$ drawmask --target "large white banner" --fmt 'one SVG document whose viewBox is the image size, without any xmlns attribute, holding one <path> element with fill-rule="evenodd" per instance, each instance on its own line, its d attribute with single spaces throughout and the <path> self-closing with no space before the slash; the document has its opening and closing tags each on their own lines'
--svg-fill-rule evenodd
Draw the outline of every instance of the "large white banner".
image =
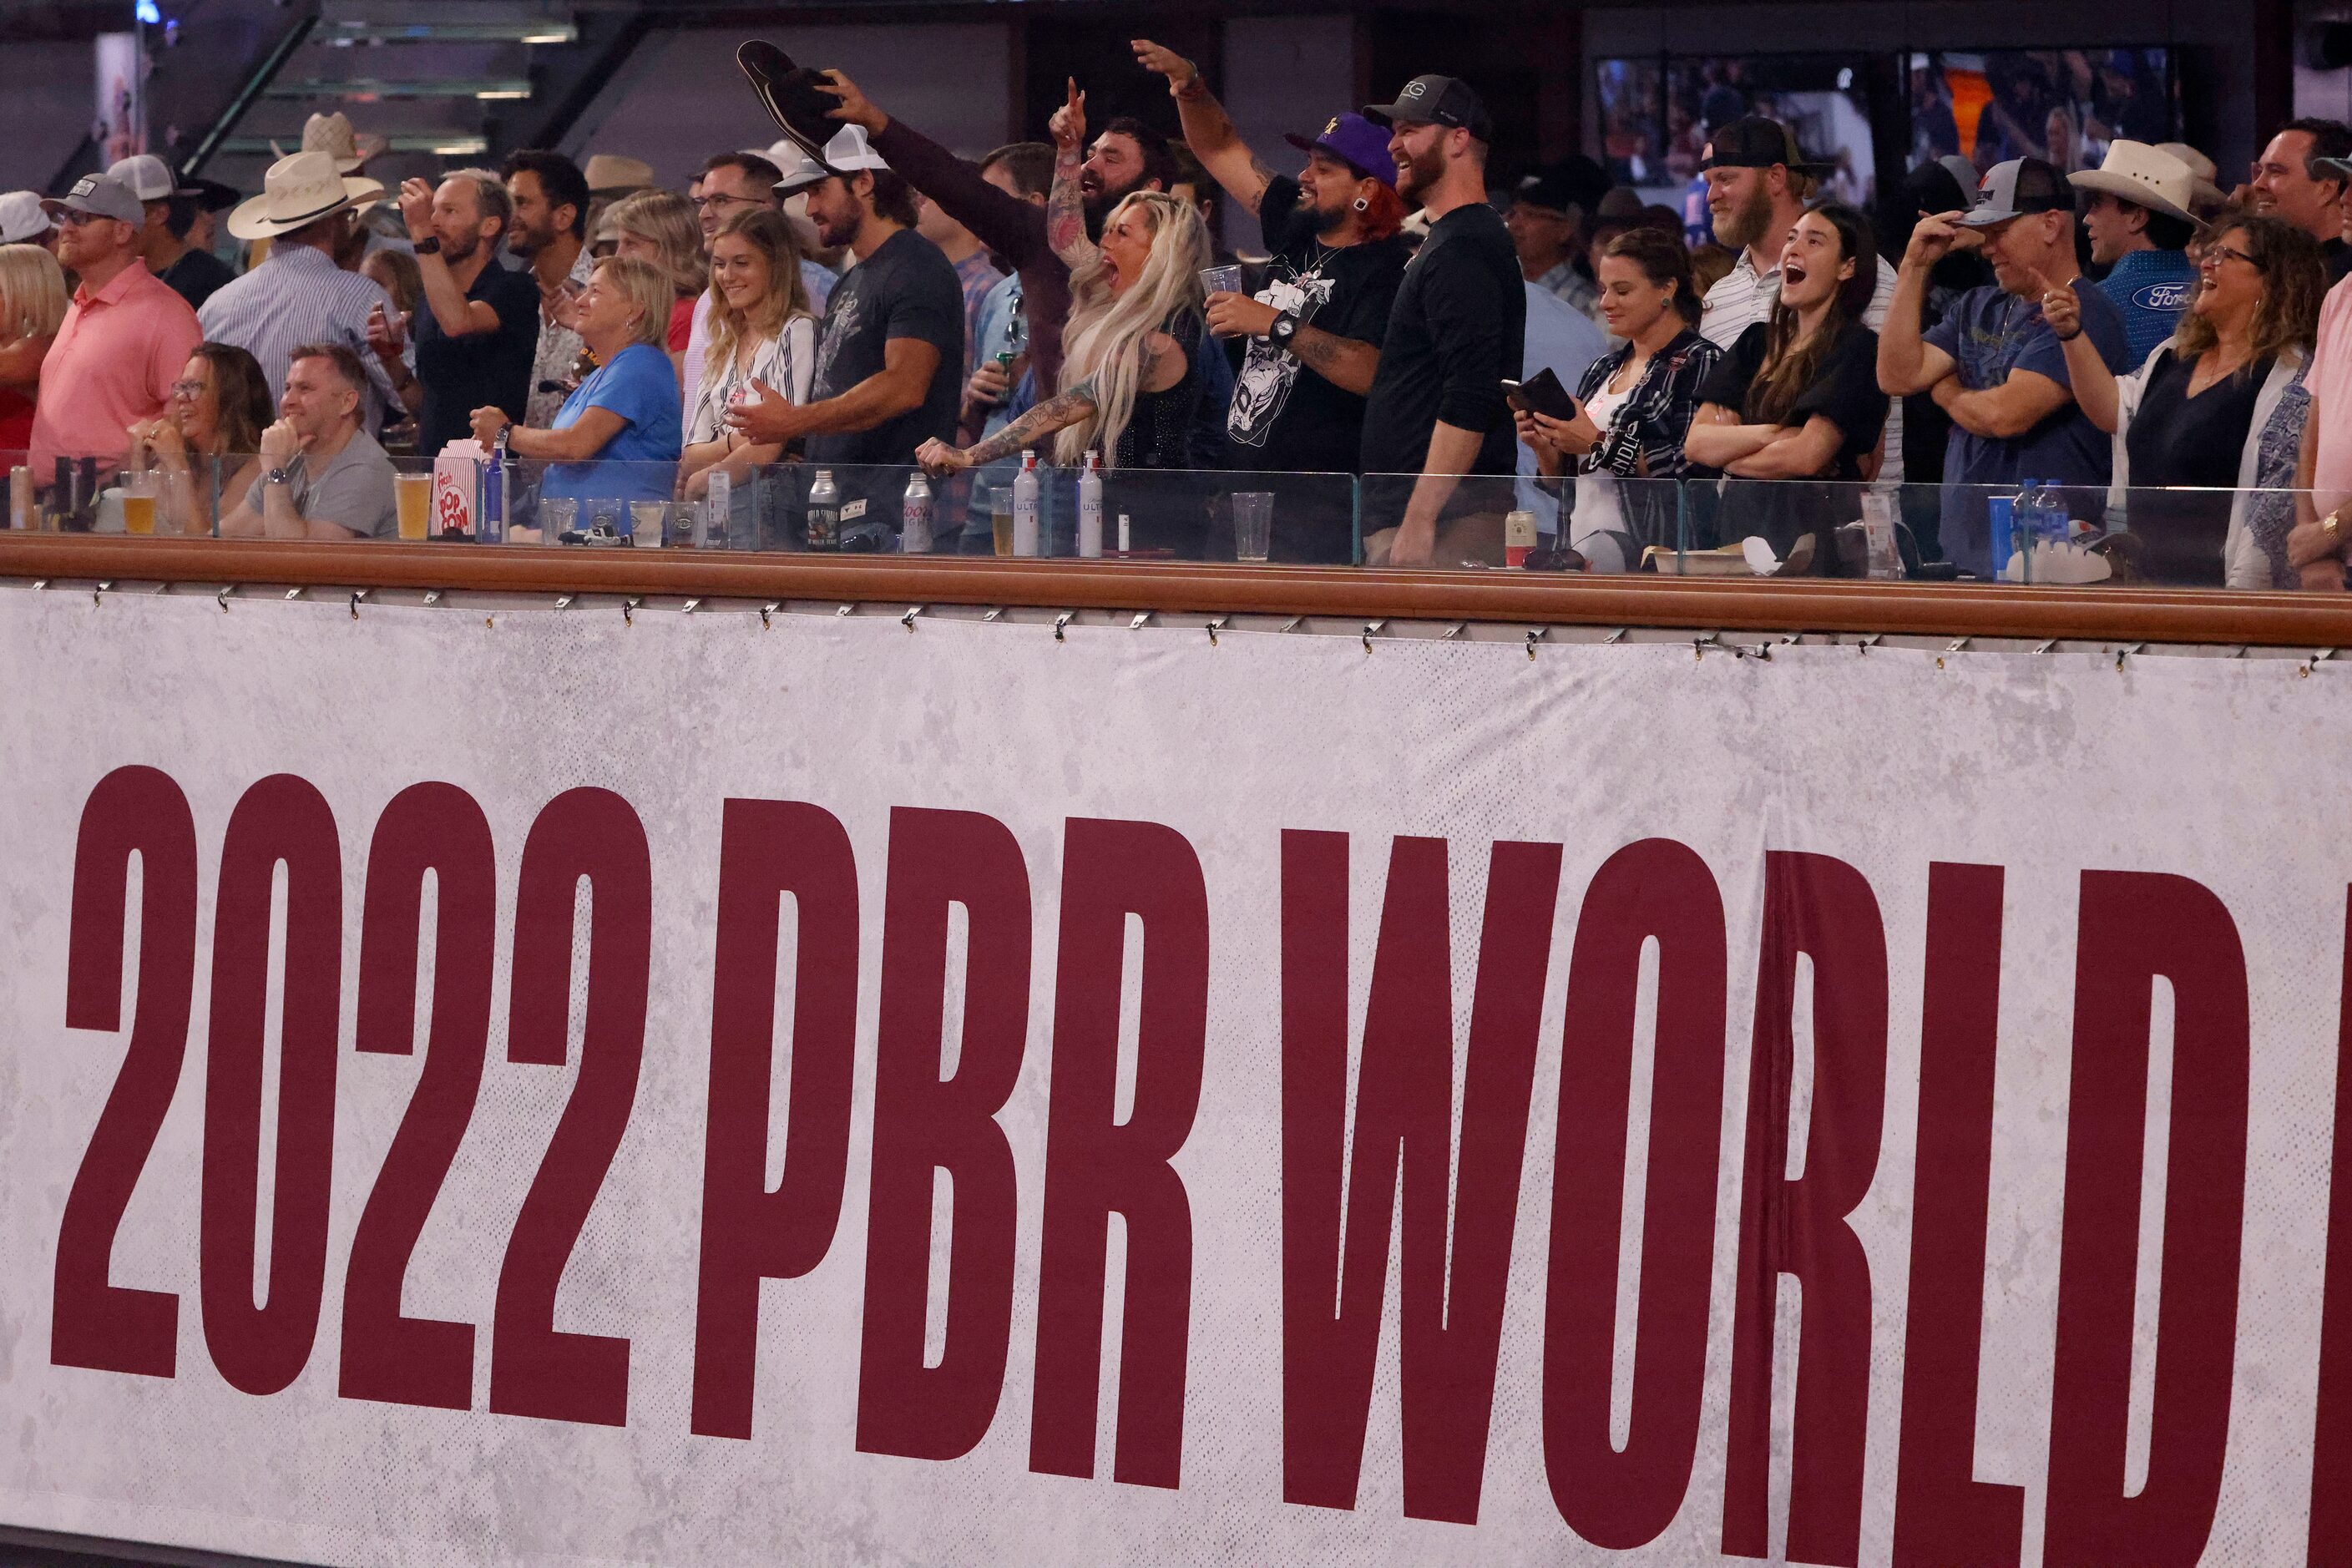
<svg viewBox="0 0 2352 1568">
<path fill-rule="evenodd" d="M 0 593 L 0 1522 L 325 1563 L 1801 1563 L 2099 1565 L 2352 1563 L 2352 1291 L 2346 1158 L 2336 1132 L 2352 773 L 2352 670 L 2273 660 L 1778 647 L 1769 660 L 1670 647 L 1469 643 L 780 615 L 409 609 Z"/>
</svg>

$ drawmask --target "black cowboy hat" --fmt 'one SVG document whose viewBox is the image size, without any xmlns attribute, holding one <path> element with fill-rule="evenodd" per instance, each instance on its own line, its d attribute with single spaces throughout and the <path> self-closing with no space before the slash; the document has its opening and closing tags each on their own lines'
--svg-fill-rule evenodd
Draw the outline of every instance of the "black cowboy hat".
<svg viewBox="0 0 2352 1568">
<path fill-rule="evenodd" d="M 749 40 L 739 47 L 737 59 L 766 108 L 784 134 L 821 163 L 828 142 L 841 130 L 841 122 L 830 117 L 839 100 L 820 89 L 827 81 L 824 73 L 798 67 L 780 47 L 763 40 Z"/>
</svg>

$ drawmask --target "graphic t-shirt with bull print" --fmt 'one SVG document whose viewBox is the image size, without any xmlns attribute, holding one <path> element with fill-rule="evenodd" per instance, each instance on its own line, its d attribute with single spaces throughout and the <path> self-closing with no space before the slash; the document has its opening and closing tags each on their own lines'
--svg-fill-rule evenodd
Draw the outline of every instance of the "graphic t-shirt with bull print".
<svg viewBox="0 0 2352 1568">
<path fill-rule="evenodd" d="M 1409 255 L 1399 237 L 1334 248 L 1318 240 L 1313 213 L 1300 205 L 1301 190 L 1296 179 L 1276 176 L 1265 187 L 1258 213 L 1272 261 L 1267 282 L 1255 298 L 1327 333 L 1379 344 Z M 1227 420 L 1230 468 L 1277 472 L 1352 472 L 1358 464 L 1366 399 L 1331 384 L 1297 357 L 1265 340 L 1252 338 L 1235 384 Z"/>
</svg>

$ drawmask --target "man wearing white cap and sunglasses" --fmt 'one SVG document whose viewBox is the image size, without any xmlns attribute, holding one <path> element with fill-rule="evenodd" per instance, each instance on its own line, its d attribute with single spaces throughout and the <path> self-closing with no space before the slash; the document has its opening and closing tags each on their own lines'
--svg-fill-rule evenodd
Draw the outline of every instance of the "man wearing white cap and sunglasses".
<svg viewBox="0 0 2352 1568">
<path fill-rule="evenodd" d="M 2196 198 L 2194 172 L 2179 157 L 2139 142 L 2119 139 L 2112 142 L 2100 169 L 2070 174 L 2068 182 L 2084 195 L 2081 216 L 2094 261 L 2111 269 L 2098 286 L 2122 312 L 2131 363 L 2137 364 L 2171 335 L 2195 288 L 2197 274 L 2185 251 L 2200 227 L 2192 213 Z"/>
<path fill-rule="evenodd" d="M 283 396 L 293 349 L 307 344 L 337 344 L 353 351 L 367 367 L 369 383 L 361 410 L 363 428 L 377 431 L 397 399 L 388 374 L 368 348 L 367 327 L 372 310 L 394 308 L 384 288 L 365 275 L 343 270 L 335 261 L 336 247 L 352 234 L 365 206 L 382 197 L 383 188 L 373 179 L 341 174 L 331 153 L 311 149 L 279 159 L 266 174 L 262 194 L 239 205 L 226 219 L 230 234 L 240 240 L 269 239 L 271 251 L 261 263 L 215 293 L 198 312 L 206 339 L 247 349 L 268 378 L 273 401 Z"/>
<path fill-rule="evenodd" d="M 137 242 L 141 255 L 155 276 L 200 310 L 210 296 L 236 278 L 233 269 L 207 250 L 194 247 L 187 239 L 200 212 L 203 192 L 193 185 L 184 185 L 160 156 L 142 153 L 117 162 L 106 172 L 129 187 L 142 203 L 145 216 Z"/>
<path fill-rule="evenodd" d="M 94 174 L 79 180 L 68 196 L 42 204 L 59 229 L 58 260 L 81 278 L 74 300 L 44 363 L 30 447 L 36 484 L 50 482 L 58 457 L 119 460 L 128 448 L 131 426 L 160 416 L 169 404 L 171 388 L 203 336 L 194 312 L 182 298 L 153 276 L 137 253 L 137 237 L 146 216 L 138 197 L 118 179 Z"/>
</svg>

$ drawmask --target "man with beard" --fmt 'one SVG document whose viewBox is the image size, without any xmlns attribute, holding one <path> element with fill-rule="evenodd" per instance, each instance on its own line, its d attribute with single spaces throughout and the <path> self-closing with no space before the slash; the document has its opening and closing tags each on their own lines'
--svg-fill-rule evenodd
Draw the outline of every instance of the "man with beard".
<svg viewBox="0 0 2352 1568">
<path fill-rule="evenodd" d="M 730 411 L 728 423 L 753 443 L 782 446 L 800 439 L 809 465 L 829 468 L 905 464 L 926 440 L 952 438 L 958 409 L 964 337 L 963 296 L 954 269 L 936 246 L 917 234 L 914 192 L 868 144 L 863 128 L 849 125 L 826 144 L 823 176 L 806 188 L 806 210 L 824 246 L 844 247 L 855 259 L 830 295 L 809 403 L 794 405 L 782 394 L 755 380 L 759 399 Z M 884 543 L 895 536 L 898 476 L 841 474 L 843 538 Z"/>
<path fill-rule="evenodd" d="M 586 176 L 567 156 L 545 150 L 525 150 L 509 156 L 503 169 L 515 216 L 506 238 L 509 250 L 526 262 L 540 293 L 541 306 L 526 426 L 551 427 L 568 394 L 560 389 L 570 383 L 583 342 L 568 322 L 572 298 L 587 282 L 594 262 L 585 247 L 586 213 L 592 198 Z"/>
<path fill-rule="evenodd" d="M 1220 292 L 1207 300 L 1211 332 L 1246 340 L 1246 354 L 1223 417 L 1226 468 L 1276 472 L 1344 473 L 1355 470 L 1361 449 L 1365 407 L 1407 253 L 1398 233 L 1403 216 L 1386 133 L 1360 114 L 1331 118 L 1318 137 L 1286 136 L 1307 159 L 1297 178 L 1272 174 L 1246 144 L 1192 62 L 1147 39 L 1134 47 L 1142 65 L 1168 78 L 1191 151 L 1236 204 L 1258 216 L 1272 260 L 1267 283 L 1253 297 Z M 1311 493 L 1278 505 L 1285 522 L 1273 543 L 1276 558 L 1347 563 L 1354 553 L 1350 509 Z"/>
<path fill-rule="evenodd" d="M 1704 152 L 1703 169 L 1715 237 L 1737 254 L 1730 272 L 1706 291 L 1698 331 L 1727 352 L 1750 326 L 1769 320 L 1780 290 L 1780 256 L 1792 228 L 1815 195 L 1825 165 L 1801 162 L 1793 135 L 1777 121 L 1751 114 L 1717 129 Z M 1902 405 L 1898 398 L 1890 407 L 1883 434 L 1882 460 L 1874 477 L 1886 485 L 1904 479 Z M 1874 331 L 1882 329 L 1894 294 L 1894 269 L 1881 266 L 1863 323 Z"/>
<path fill-rule="evenodd" d="M 872 147 L 899 176 L 1006 261 L 1021 278 L 1024 301 L 1031 329 L 1029 344 L 1036 386 L 1057 389 L 1062 363 L 1062 331 L 1071 305 L 1068 268 L 1050 247 L 1045 210 L 985 179 L 979 166 L 958 157 L 873 104 L 844 72 L 830 69 L 818 88 L 839 100 L 830 117 L 864 130 Z M 1098 235 L 1103 216 L 1134 189 L 1167 190 L 1173 172 L 1165 140 L 1138 121 L 1123 118 L 1111 121 L 1097 139 L 1080 176 L 1089 236 Z"/>
<path fill-rule="evenodd" d="M 402 403 L 418 420 L 417 451 L 436 455 L 450 441 L 470 438 L 472 410 L 495 405 L 513 419 L 527 407 L 539 323 L 538 290 L 530 277 L 496 264 L 496 248 L 512 219 L 512 205 L 503 183 L 488 169 L 463 169 L 446 177 L 436 189 L 420 177 L 403 182 L 399 208 L 415 251 L 425 295 L 415 319 L 415 368 L 413 374 L 404 362 L 402 329 L 388 314 L 371 320 L 367 342 L 388 374 Z"/>
<path fill-rule="evenodd" d="M 1406 207 L 1421 207 L 1431 220 L 1426 239 L 1404 271 L 1383 337 L 1365 416 L 1360 461 L 1365 473 L 1417 473 L 1399 525 L 1366 540 L 1368 561 L 1402 566 L 1429 566 L 1441 558 L 1439 523 L 1447 524 L 1443 559 L 1451 563 L 1468 553 L 1501 563 L 1503 512 L 1509 503 L 1482 508 L 1456 495 L 1461 475 L 1513 475 L 1517 445 L 1501 383 L 1521 375 L 1527 303 L 1521 269 L 1505 222 L 1486 203 L 1485 165 L 1493 133 L 1492 119 L 1470 85 L 1453 78 L 1425 74 L 1407 83 L 1392 104 L 1366 107 L 1364 118 L 1391 131 L 1388 149 L 1398 173 L 1397 193 Z"/>
</svg>

